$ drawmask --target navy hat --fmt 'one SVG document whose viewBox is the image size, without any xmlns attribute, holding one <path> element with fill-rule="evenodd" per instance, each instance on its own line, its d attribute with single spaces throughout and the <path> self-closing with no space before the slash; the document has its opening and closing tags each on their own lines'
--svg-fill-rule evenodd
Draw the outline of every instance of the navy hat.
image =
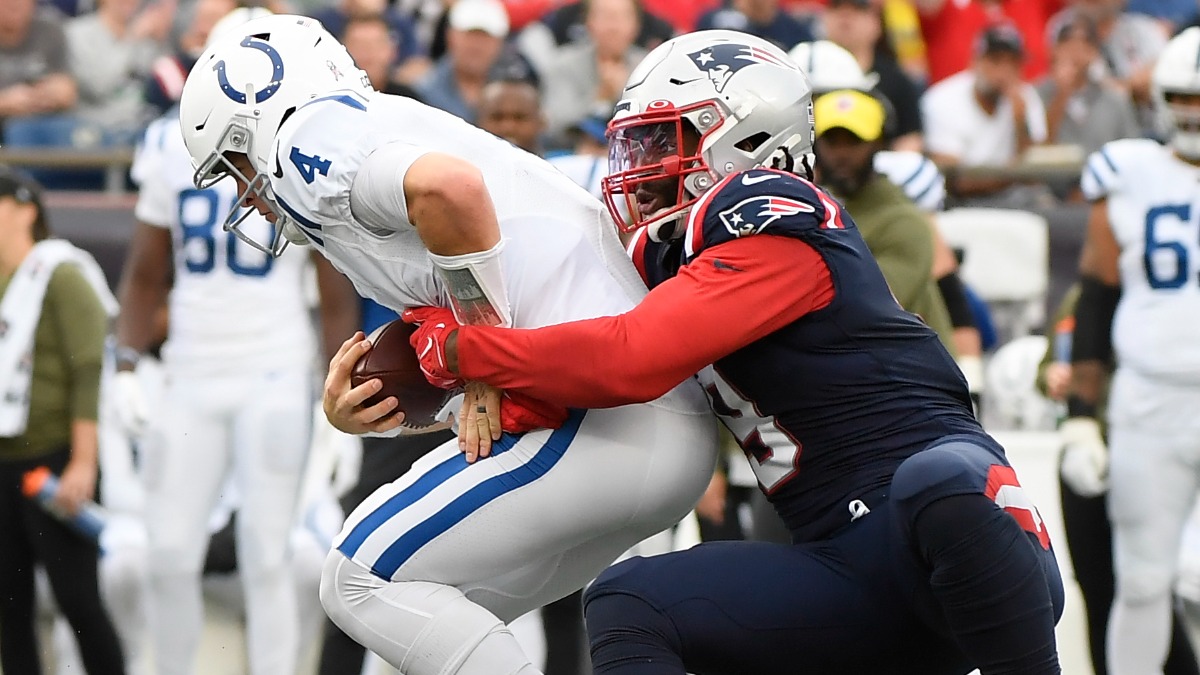
<svg viewBox="0 0 1200 675">
<path fill-rule="evenodd" d="M 976 52 L 978 56 L 986 56 L 1007 53 L 1023 58 L 1025 54 L 1024 41 L 1020 32 L 1013 25 L 1001 23 L 992 25 L 983 30 L 977 39 Z"/>
<path fill-rule="evenodd" d="M 39 184 L 23 172 L 6 165 L 0 165 L 0 198 L 11 198 L 22 204 L 30 204 L 35 206 L 37 214 L 34 224 L 34 231 L 36 236 L 39 232 L 45 232 L 46 226 L 45 215 L 41 197 L 41 188 Z"/>
<path fill-rule="evenodd" d="M 607 120 L 597 116 L 588 116 L 572 126 L 573 130 L 592 139 L 599 144 L 607 144 L 607 139 L 606 134 L 608 122 Z"/>
</svg>

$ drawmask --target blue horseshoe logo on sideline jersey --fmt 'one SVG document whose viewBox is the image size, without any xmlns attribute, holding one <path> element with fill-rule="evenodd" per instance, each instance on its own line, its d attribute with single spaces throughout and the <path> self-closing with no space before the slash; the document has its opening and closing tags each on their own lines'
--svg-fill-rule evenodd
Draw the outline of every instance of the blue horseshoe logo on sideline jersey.
<svg viewBox="0 0 1200 675">
<path fill-rule="evenodd" d="M 273 70 L 271 82 L 264 88 L 255 92 L 255 103 L 261 103 L 274 95 L 279 88 L 284 74 L 284 65 L 278 52 L 268 43 L 253 36 L 248 36 L 239 44 L 243 47 L 256 49 L 263 52 L 271 61 Z M 247 100 L 246 93 L 238 90 L 229 83 L 226 73 L 225 60 L 220 60 L 213 68 L 216 72 L 221 91 L 229 98 L 238 103 L 245 104 Z"/>
</svg>

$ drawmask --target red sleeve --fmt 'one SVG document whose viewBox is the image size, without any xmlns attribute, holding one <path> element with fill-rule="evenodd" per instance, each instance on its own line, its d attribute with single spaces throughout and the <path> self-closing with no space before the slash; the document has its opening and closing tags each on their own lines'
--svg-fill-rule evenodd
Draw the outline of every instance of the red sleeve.
<svg viewBox="0 0 1200 675">
<path fill-rule="evenodd" d="M 835 295 L 828 267 L 815 249 L 795 238 L 760 235 L 734 240 L 706 250 L 671 279 L 652 290 L 639 305 L 623 315 L 585 320 L 530 330 L 467 326 L 459 329 L 457 345 L 460 374 L 467 380 L 481 380 L 495 386 L 568 407 L 603 408 L 654 400 L 714 361 L 783 327 L 810 312 L 828 305 Z"/>
</svg>

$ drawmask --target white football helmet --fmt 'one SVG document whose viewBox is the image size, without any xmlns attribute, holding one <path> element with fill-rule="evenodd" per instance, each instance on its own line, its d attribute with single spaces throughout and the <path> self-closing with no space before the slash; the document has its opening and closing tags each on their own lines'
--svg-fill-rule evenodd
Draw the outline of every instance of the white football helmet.
<svg viewBox="0 0 1200 675">
<path fill-rule="evenodd" d="M 1172 103 L 1168 98 L 1174 95 L 1200 96 L 1200 27 L 1193 27 L 1185 30 L 1170 40 L 1159 55 L 1154 68 L 1151 81 L 1152 93 L 1166 129 L 1170 133 L 1169 143 L 1180 156 L 1190 159 L 1200 159 L 1200 108 Z"/>
<path fill-rule="evenodd" d="M 294 222 L 278 207 L 268 181 L 269 173 L 277 169 L 270 160 L 274 136 L 291 113 L 310 100 L 337 90 L 367 95 L 373 90 L 365 73 L 359 69 L 342 44 L 313 19 L 294 15 L 270 15 L 245 22 L 216 36 L 194 66 L 185 83 L 180 102 L 180 119 L 184 139 L 195 168 L 194 183 L 202 189 L 231 174 L 246 186 L 238 205 L 254 194 L 265 199 L 276 218 L 275 234 L 270 242 L 259 242 L 239 229 L 250 210 L 236 208 L 225 221 L 225 228 L 253 247 L 273 255 L 280 254 L 289 241 L 306 241 Z M 232 153 L 247 155 L 257 175 L 247 176 L 235 168 L 228 156 Z"/>
<path fill-rule="evenodd" d="M 609 175 L 603 181 L 603 190 L 610 212 L 627 232 L 644 226 L 652 240 L 663 241 L 683 234 L 678 224 L 700 197 L 729 174 L 757 167 L 779 168 L 811 177 L 813 141 L 812 90 L 804 74 L 781 49 L 764 39 L 731 30 L 710 30 L 686 34 L 667 41 L 649 53 L 630 75 L 608 131 L 610 147 Z"/>
<path fill-rule="evenodd" d="M 814 93 L 814 98 L 833 91 L 851 89 L 866 92 L 872 91 L 878 83 L 878 74 L 865 75 L 855 57 L 848 50 L 829 40 L 820 40 L 811 42 L 803 42 L 796 45 L 787 54 L 806 73 Z"/>
</svg>

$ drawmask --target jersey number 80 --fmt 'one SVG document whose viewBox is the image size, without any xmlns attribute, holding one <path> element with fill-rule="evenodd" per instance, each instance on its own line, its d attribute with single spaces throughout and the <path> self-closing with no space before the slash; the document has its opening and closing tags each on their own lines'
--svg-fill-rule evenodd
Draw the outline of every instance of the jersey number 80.
<svg viewBox="0 0 1200 675">
<path fill-rule="evenodd" d="M 237 198 L 230 204 L 220 204 L 220 195 L 215 189 L 185 189 L 180 192 L 178 200 L 182 255 L 188 273 L 203 274 L 211 272 L 216 265 L 218 257 L 223 257 L 225 263 L 233 274 L 255 277 L 265 276 L 272 268 L 273 257 L 257 251 L 248 246 L 242 246 L 235 235 L 218 228 L 217 221 L 222 214 L 231 212 Z M 224 240 L 224 252 L 218 251 L 217 244 L 218 237 Z M 264 220 L 261 226 L 274 228 Z M 243 262 L 242 257 L 251 258 L 251 262 Z"/>
</svg>

